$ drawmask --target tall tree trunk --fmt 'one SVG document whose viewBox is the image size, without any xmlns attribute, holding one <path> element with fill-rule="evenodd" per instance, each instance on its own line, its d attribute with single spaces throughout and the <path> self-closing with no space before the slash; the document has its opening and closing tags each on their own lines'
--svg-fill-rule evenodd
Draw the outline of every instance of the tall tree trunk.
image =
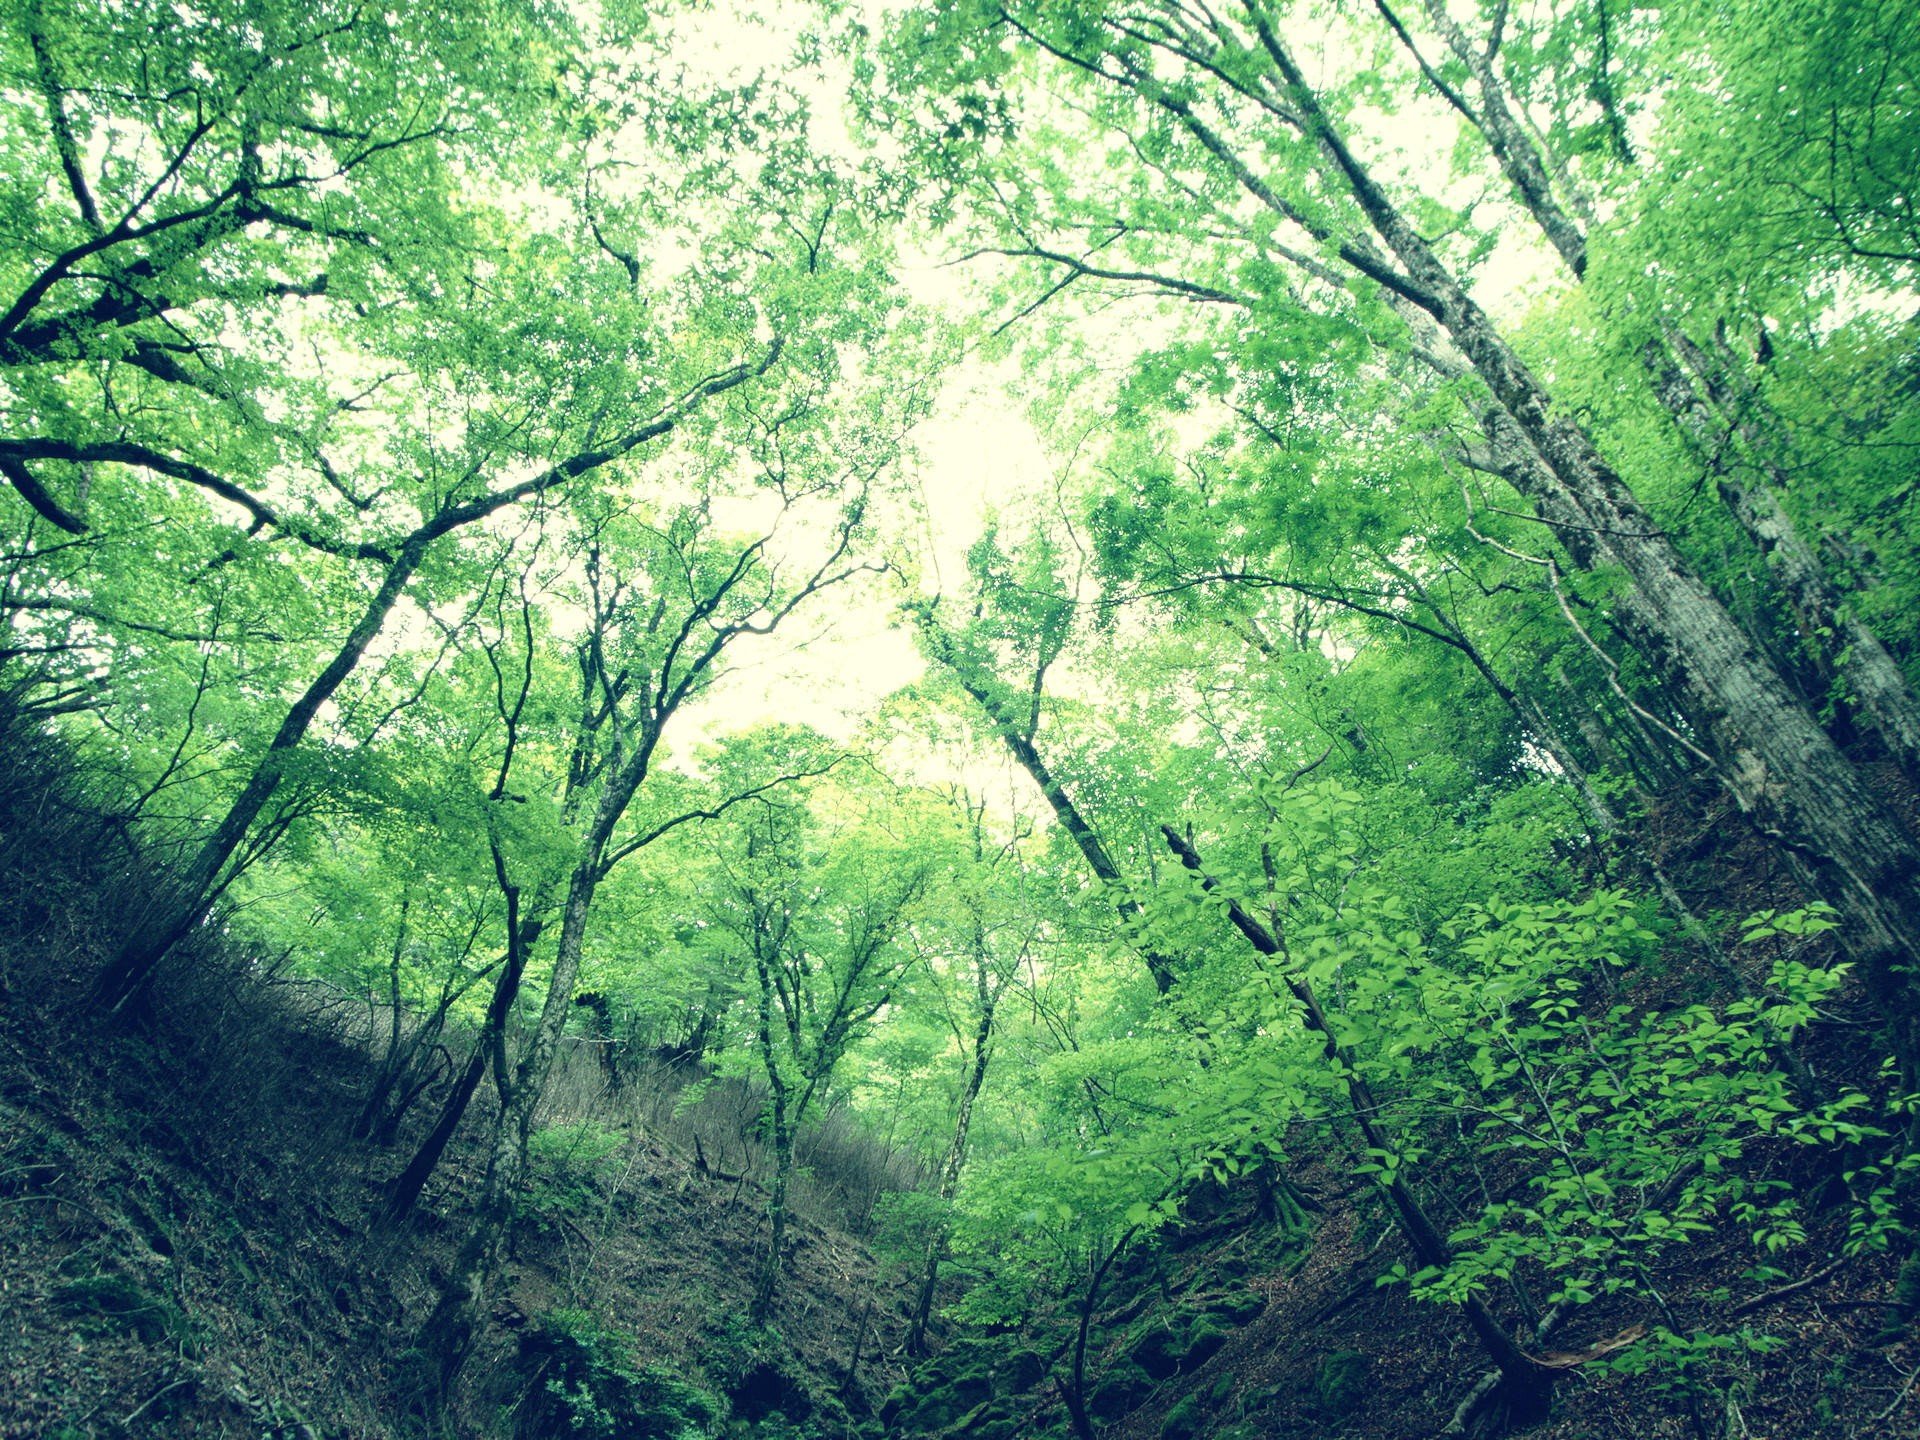
<svg viewBox="0 0 1920 1440">
<path fill-rule="evenodd" d="M 989 1068 L 993 1023 L 999 993 L 988 988 L 985 938 L 976 918 L 974 942 L 980 981 L 981 1007 L 974 1038 L 973 1059 L 959 1099 L 953 1133 L 941 1169 L 937 1195 L 943 1209 L 928 1244 L 905 1347 L 909 1356 L 926 1354 L 925 1334 L 950 1236 L 950 1226 L 946 1211 L 955 1197 L 966 1158 L 972 1113 Z"/>
<path fill-rule="evenodd" d="M 599 860 L 618 813 L 601 828 L 610 788 L 596 815 L 594 831 L 600 838 L 576 863 L 569 886 L 554 969 L 541 1019 L 522 1059 L 509 1078 L 503 1035 L 488 1034 L 500 1103 L 491 1132 L 487 1170 L 470 1231 L 422 1333 L 421 1348 L 437 1360 L 442 1394 L 447 1393 L 467 1357 L 478 1318 L 514 1217 L 518 1194 L 526 1173 L 528 1138 L 557 1047 L 584 945 L 586 921 L 599 876 Z M 468 1068 L 476 1083 L 488 1064 L 485 1052 L 478 1049 Z"/>
<path fill-rule="evenodd" d="M 1067 1411 L 1076 1440 L 1095 1440 L 1096 1433 L 1086 1408 L 1086 1359 L 1093 1318 L 1105 1280 L 1138 1231 L 1137 1226 L 1126 1230 L 1115 1243 L 1092 1268 L 1078 1306 L 1078 1317 L 1067 1379 L 1064 1383 L 1056 1379 L 1056 1385 Z"/>
<path fill-rule="evenodd" d="M 434 1363 L 437 1395 L 420 1398 L 445 1399 L 469 1354 L 487 1283 L 494 1272 L 512 1224 L 520 1170 L 520 1157 L 511 1127 L 496 1125 L 482 1195 L 469 1229 L 421 1334 L 420 1348 Z"/>
<path fill-rule="evenodd" d="M 1116 910 L 1123 922 L 1137 922 L 1142 911 L 1100 836 L 1088 822 L 1071 795 L 1051 771 L 1039 753 L 1032 734 L 1013 721 L 955 651 L 951 638 L 931 615 L 926 616 L 921 627 L 933 657 L 946 667 L 981 709 L 1013 757 L 1037 787 L 1095 875 L 1116 893 Z M 1176 975 L 1172 959 L 1151 946 L 1138 947 L 1157 991 L 1164 996 L 1171 990 Z"/>
<path fill-rule="evenodd" d="M 749 1316 L 754 1324 L 766 1324 L 778 1283 L 787 1217 L 787 1183 L 793 1155 L 787 1084 L 779 1066 L 774 1040 L 773 1017 L 775 982 L 771 967 L 778 961 L 756 943 L 753 953 L 759 990 L 757 1040 L 769 1087 L 768 1113 L 775 1164 L 769 1199 L 769 1244 L 759 1266 Z"/>
<path fill-rule="evenodd" d="M 126 943 L 95 980 L 94 1001 L 110 1010 L 118 1010 L 143 989 L 157 964 L 198 925 L 232 876 L 222 874 L 251 827 L 278 788 L 290 759 L 321 709 L 352 672 L 393 609 L 427 551 L 429 539 L 417 532 L 401 549 L 335 656 L 292 705 L 269 745 L 215 830 L 205 839 L 172 891 L 175 898 Z"/>
<path fill-rule="evenodd" d="M 769 1238 L 758 1268 L 754 1292 L 749 1311 L 749 1320 L 756 1325 L 765 1325 L 770 1319 L 784 1259 L 785 1241 L 789 1222 L 788 1191 L 793 1159 L 793 1137 L 784 1094 L 777 1092 L 770 1105 L 774 1169 L 768 1204 Z"/>
<path fill-rule="evenodd" d="M 503 1082 L 505 1035 L 520 989 L 529 950 L 541 931 L 538 919 L 522 921 L 519 916 L 517 887 L 506 887 L 508 954 L 497 979 L 481 1029 L 467 1062 L 444 1101 L 436 1122 L 406 1167 L 389 1186 L 382 1215 L 390 1224 L 405 1218 L 413 1210 L 465 1114 L 490 1064 L 495 1069 L 497 1083 Z"/>
<path fill-rule="evenodd" d="M 1803 641 L 1844 687 L 1844 698 L 1857 708 L 1886 751 L 1914 783 L 1920 783 L 1920 698 L 1881 641 L 1857 616 L 1830 580 L 1779 498 L 1791 479 L 1767 457 L 1766 437 L 1758 433 L 1730 385 L 1726 370 L 1677 328 L 1668 327 L 1667 340 L 1678 361 L 1666 362 L 1651 352 L 1644 354 L 1662 401 L 1705 456 L 1715 457 L 1728 436 L 1715 433 L 1714 411 L 1724 418 L 1720 424 L 1738 434 L 1762 474 L 1746 481 L 1727 465 L 1715 464 L 1715 484 L 1722 499 L 1763 555 L 1767 568 L 1796 614 Z M 1707 390 L 1704 399 L 1693 382 Z"/>
<path fill-rule="evenodd" d="M 431 1130 L 408 1163 L 390 1185 L 382 1213 L 390 1224 L 410 1215 L 443 1156 L 487 1070 L 492 1053 L 496 1025 L 502 1026 L 517 993 L 520 976 L 518 970 L 508 966 L 500 975 L 482 1034 L 477 1039 L 466 1063 L 451 1089 Z"/>
<path fill-rule="evenodd" d="M 364 1139 L 373 1134 L 385 1112 L 389 1095 L 399 1084 L 403 1071 L 411 1067 L 415 1047 L 409 1046 L 404 1056 L 402 1050 L 403 1010 L 401 980 L 411 901 L 411 895 L 403 898 L 394 941 L 390 951 L 388 975 L 389 1026 L 381 1063 L 367 1099 L 349 1131 L 350 1139 Z"/>
<path fill-rule="evenodd" d="M 1422 304 L 1445 328 L 1538 461 L 1520 468 L 1516 482 L 1582 569 L 1618 568 L 1630 581 L 1618 598 L 1619 615 L 1651 662 L 1683 693 L 1710 749 L 1722 784 L 1769 838 L 1804 859 L 1822 897 L 1841 911 L 1845 941 L 1858 960 L 1909 1085 L 1920 1071 L 1920 849 L 1883 804 L 1640 506 L 1576 423 L 1555 413 L 1546 390 L 1351 151 L 1286 47 L 1263 21 L 1256 28 L 1312 141 L 1400 264 Z"/>
<path fill-rule="evenodd" d="M 1714 461 L 1718 493 L 1764 558 L 1766 566 L 1799 618 L 1803 640 L 1831 675 L 1836 673 L 1887 751 L 1913 781 L 1920 784 L 1920 697 L 1876 635 L 1852 612 L 1778 498 L 1790 486 L 1732 385 L 1727 367 L 1701 349 L 1675 324 L 1662 320 L 1659 339 L 1642 348 L 1641 358 L 1654 382 L 1655 395 L 1702 454 Z M 1437 32 L 1474 79 L 1480 103 L 1473 106 L 1421 60 L 1426 79 L 1478 129 L 1527 212 L 1576 278 L 1585 278 L 1587 245 L 1582 223 L 1592 216 L 1577 188 L 1567 188 L 1574 215 L 1557 200 L 1538 146 L 1514 115 L 1491 49 L 1475 45 L 1441 0 L 1424 0 L 1424 7 Z M 1745 443 L 1765 478 L 1743 483 L 1717 458 L 1735 434 Z M 1376 4 L 1416 60 L 1419 50 L 1383 0 Z"/>
</svg>

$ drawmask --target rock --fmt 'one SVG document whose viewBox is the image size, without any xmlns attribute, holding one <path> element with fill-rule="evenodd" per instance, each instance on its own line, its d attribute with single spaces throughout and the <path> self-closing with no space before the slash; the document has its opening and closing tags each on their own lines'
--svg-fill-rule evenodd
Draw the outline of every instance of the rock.
<svg viewBox="0 0 1920 1440">
<path fill-rule="evenodd" d="M 1353 1351 L 1336 1351 L 1322 1361 L 1316 1374 L 1316 1389 L 1322 1411 L 1336 1418 L 1345 1417 L 1358 1408 L 1365 1395 L 1367 1374 L 1370 1362 L 1366 1355 Z"/>
</svg>

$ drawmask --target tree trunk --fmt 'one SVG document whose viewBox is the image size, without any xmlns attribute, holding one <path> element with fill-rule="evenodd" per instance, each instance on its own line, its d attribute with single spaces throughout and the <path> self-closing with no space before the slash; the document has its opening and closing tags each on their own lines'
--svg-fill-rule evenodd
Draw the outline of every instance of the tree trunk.
<svg viewBox="0 0 1920 1440">
<path fill-rule="evenodd" d="M 1731 391 L 1725 370 L 1678 329 L 1668 330 L 1668 341 L 1681 363 L 1665 364 L 1650 350 L 1645 356 L 1663 402 L 1703 453 L 1712 457 L 1717 449 L 1708 399 L 1740 436 L 1762 471 L 1762 478 L 1744 482 L 1732 470 L 1716 465 L 1715 480 L 1720 496 L 1764 557 L 1768 570 L 1795 611 L 1803 640 L 1844 687 L 1844 698 L 1856 706 L 1887 753 L 1915 783 L 1920 783 L 1920 702 L 1906 676 L 1877 636 L 1854 615 L 1787 513 L 1777 493 L 1789 487 L 1789 477 L 1765 458 L 1764 439 L 1750 422 L 1739 417 L 1743 408 Z M 1708 392 L 1704 400 L 1680 366 L 1684 365 Z"/>
<path fill-rule="evenodd" d="M 930 615 L 921 626 L 934 657 L 949 669 L 963 689 L 980 707 L 1010 753 L 1035 784 L 1095 875 L 1117 894 L 1116 909 L 1123 922 L 1134 922 L 1141 916 L 1141 905 L 1129 895 L 1124 877 L 1099 836 L 1040 756 L 1031 736 L 1006 717 L 989 692 L 974 677 L 954 650 L 951 639 Z M 1150 946 L 1139 950 L 1157 990 L 1163 996 L 1171 990 L 1176 973 L 1171 959 Z"/>
<path fill-rule="evenodd" d="M 791 1119 L 788 1108 L 788 1086 L 780 1071 L 774 1042 L 773 1019 L 775 981 L 771 968 L 778 960 L 767 952 L 757 931 L 753 958 L 759 987 L 757 1041 L 769 1086 L 768 1116 L 775 1159 L 775 1169 L 769 1202 L 770 1240 L 760 1265 L 749 1315 L 754 1324 L 766 1323 L 778 1282 L 781 1251 L 785 1231 L 787 1179 L 791 1164 Z"/>
<path fill-rule="evenodd" d="M 382 1216 L 391 1224 L 409 1216 L 438 1165 L 491 1062 L 497 1062 L 503 1049 L 506 1029 L 519 994 L 527 954 L 540 929 L 538 920 L 519 921 L 517 890 L 508 891 L 509 952 L 496 983 L 483 1024 L 466 1065 L 451 1090 L 432 1129 L 406 1167 L 390 1185 Z M 497 1084 L 505 1082 L 496 1063 Z"/>
<path fill-rule="evenodd" d="M 353 670 L 381 628 L 426 553 L 429 541 L 417 533 L 403 546 L 335 656 L 291 707 L 268 747 L 214 832 L 206 838 L 172 891 L 177 898 L 121 948 L 95 981 L 94 1002 L 116 1012 L 143 989 L 158 963 L 198 925 L 232 876 L 222 874 L 252 825 L 277 790 L 289 760 L 319 712 Z"/>
<path fill-rule="evenodd" d="M 335 657 L 293 705 L 268 748 L 218 826 L 200 848 L 177 888 L 178 900 L 140 934 L 129 941 L 95 981 L 94 1001 L 116 1011 L 142 990 L 160 960 L 199 923 L 232 876 L 221 874 L 279 785 L 290 758 L 324 704 L 352 672 L 433 544 L 440 538 L 521 501 L 545 494 L 671 433 L 691 409 L 766 372 L 780 356 L 784 342 L 777 336 L 757 365 L 742 364 L 710 378 L 683 397 L 677 409 L 643 424 L 601 449 L 576 453 L 517 483 L 439 509 L 401 541 L 376 592 Z"/>
<path fill-rule="evenodd" d="M 511 1127 L 497 1125 L 482 1196 L 470 1228 L 421 1335 L 420 1348 L 433 1362 L 438 1389 L 434 1400 L 448 1396 L 469 1352 L 488 1281 L 493 1274 L 513 1220 L 514 1198 L 520 1173 L 519 1154 Z"/>
<path fill-rule="evenodd" d="M 1619 596 L 1619 616 L 1654 666 L 1687 697 L 1723 785 L 1769 838 L 1802 858 L 1817 881 L 1818 893 L 1842 913 L 1844 939 L 1857 958 L 1909 1085 L 1920 1067 L 1920 850 L 1860 776 L 1630 494 L 1576 423 L 1552 410 L 1550 396 L 1355 157 L 1283 44 L 1262 24 L 1259 32 L 1311 137 L 1423 297 L 1421 303 L 1446 329 L 1539 462 L 1519 468 L 1516 483 L 1582 569 L 1623 571 L 1630 583 Z"/>
<path fill-rule="evenodd" d="M 1067 1382 L 1056 1382 L 1077 1440 L 1095 1440 L 1095 1431 L 1085 1406 L 1085 1365 L 1092 1320 L 1106 1276 L 1138 1231 L 1130 1227 L 1093 1267 L 1078 1307 L 1078 1320 Z"/>
<path fill-rule="evenodd" d="M 768 1205 L 769 1239 L 759 1269 L 748 1317 L 754 1325 L 765 1325 L 769 1320 L 778 1288 L 789 1218 L 787 1200 L 793 1153 L 793 1138 L 782 1091 L 776 1091 L 772 1107 L 772 1140 L 775 1164 Z"/>
<path fill-rule="evenodd" d="M 349 1131 L 350 1139 L 366 1139 L 376 1130 L 385 1112 L 389 1095 L 398 1085 L 404 1070 L 410 1068 L 414 1046 L 402 1053 L 402 968 L 411 902 L 410 896 L 403 899 L 394 941 L 390 951 L 388 977 L 389 1027 L 381 1063 L 367 1098 Z"/>
<path fill-rule="evenodd" d="M 1727 371 L 1673 323 L 1661 323 L 1661 340 L 1650 342 L 1640 353 L 1659 400 L 1702 454 L 1713 460 L 1719 495 L 1764 557 L 1767 568 L 1799 617 L 1802 638 L 1830 673 L 1838 674 L 1887 751 L 1913 781 L 1920 784 L 1920 697 L 1876 635 L 1855 617 L 1786 512 L 1776 492 L 1788 488 L 1788 477 L 1766 458 L 1766 447 L 1732 388 Z M 1425 0 L 1425 8 L 1440 37 L 1474 77 L 1482 104 L 1474 110 L 1421 61 L 1426 77 L 1479 131 L 1529 214 L 1577 279 L 1585 279 L 1587 246 L 1581 224 L 1556 199 L 1537 145 L 1513 116 L 1491 52 L 1475 46 L 1441 0 Z M 1737 433 L 1768 477 L 1750 484 L 1741 482 L 1715 457 Z M 1410 51 L 1419 54 L 1382 0 L 1375 0 Z M 1570 189 L 1575 209 L 1588 215 L 1579 193 Z"/>
<path fill-rule="evenodd" d="M 909 1356 L 926 1354 L 925 1334 L 950 1234 L 946 1210 L 955 1198 L 966 1157 L 971 1118 L 988 1070 L 997 992 L 986 992 L 975 1034 L 974 1058 L 960 1096 L 953 1133 L 943 1164 L 937 1194 L 943 1209 L 928 1246 L 905 1347 Z M 975 935 L 976 961 L 982 968 L 982 988 L 985 992 L 985 943 L 976 920 Z"/>
<path fill-rule="evenodd" d="M 1282 968 L 1281 981 L 1302 1007 L 1308 1027 L 1322 1037 L 1323 1053 L 1331 1069 L 1341 1077 L 1349 1100 L 1348 1112 L 1369 1148 L 1384 1154 L 1396 1153 L 1375 1119 L 1383 1110 L 1342 1046 L 1307 979 Z M 1524 1410 L 1543 1402 L 1552 1384 L 1552 1372 L 1527 1355 L 1476 1294 L 1459 1303 L 1464 1317 L 1501 1375 L 1513 1403 Z M 1420 1266 L 1443 1268 L 1453 1259 L 1446 1240 L 1397 1170 L 1390 1171 L 1384 1188 L 1402 1234 Z M 1280 940 L 1234 900 L 1228 899 L 1228 916 L 1235 927 L 1260 954 L 1285 959 Z M 1204 870 L 1200 856 L 1173 827 L 1162 825 L 1162 836 L 1184 867 L 1196 874 L 1209 894 L 1218 890 L 1218 882 Z"/>
</svg>

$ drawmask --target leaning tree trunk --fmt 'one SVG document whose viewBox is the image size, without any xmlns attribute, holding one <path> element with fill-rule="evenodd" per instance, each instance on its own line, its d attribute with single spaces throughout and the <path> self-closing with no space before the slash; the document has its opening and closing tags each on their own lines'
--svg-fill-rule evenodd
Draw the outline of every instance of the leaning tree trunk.
<svg viewBox="0 0 1920 1440">
<path fill-rule="evenodd" d="M 646 774 L 657 730 L 649 729 L 635 755 L 616 769 L 599 800 L 570 876 L 553 967 L 540 1017 L 519 1063 L 508 1078 L 503 1041 L 495 1045 L 494 1066 L 502 1103 L 493 1125 L 487 1172 L 473 1226 L 424 1329 L 420 1347 L 437 1360 L 442 1394 L 449 1390 L 468 1354 L 478 1317 L 514 1216 L 516 1198 L 526 1174 L 528 1140 L 566 1022 L 583 954 L 589 913 L 603 873 L 607 841 Z"/>
<path fill-rule="evenodd" d="M 537 923 L 520 924 L 517 918 L 517 891 L 509 899 L 509 953 L 496 982 L 483 1023 L 466 1064 L 448 1094 L 433 1127 L 400 1175 L 390 1184 L 382 1214 L 388 1222 L 397 1222 L 411 1213 L 444 1154 L 490 1064 L 495 1067 L 497 1081 L 503 1073 L 501 1063 L 508 1021 L 519 994 L 528 950 L 538 929 Z"/>
<path fill-rule="evenodd" d="M 1803 639 L 1828 672 L 1837 676 L 1888 753 L 1913 781 L 1920 782 L 1920 697 L 1878 637 L 1857 616 L 1831 581 L 1778 498 L 1789 478 L 1766 457 L 1766 447 L 1731 386 L 1727 369 L 1701 350 L 1676 324 L 1661 322 L 1660 338 L 1643 347 L 1640 358 L 1653 379 L 1655 395 L 1702 454 L 1712 458 L 1737 434 L 1764 470 L 1764 478 L 1746 483 L 1716 464 L 1716 485 L 1722 499 L 1761 554 L 1772 577 L 1797 614 Z M 1538 145 L 1513 113 L 1505 83 L 1494 67 L 1494 51 L 1474 45 L 1442 0 L 1423 0 L 1430 20 L 1457 60 L 1473 77 L 1481 103 L 1475 108 L 1428 65 L 1383 0 L 1375 1 L 1433 86 L 1481 133 L 1524 208 L 1576 278 L 1586 279 L 1587 241 L 1582 222 L 1592 216 L 1578 190 L 1568 187 L 1575 216 L 1557 200 Z"/>
<path fill-rule="evenodd" d="M 1279 975 L 1290 994 L 1301 1004 L 1307 1026 L 1321 1037 L 1323 1056 L 1331 1071 L 1340 1077 L 1348 1096 L 1348 1113 L 1370 1150 L 1395 1153 L 1377 1118 L 1384 1110 L 1341 1043 L 1308 980 L 1284 966 Z M 1516 1409 L 1527 1412 L 1545 1403 L 1554 1374 L 1525 1352 L 1478 1295 L 1470 1293 L 1458 1308 L 1502 1377 L 1509 1399 Z M 1445 1237 L 1398 1170 L 1394 1170 L 1383 1186 L 1403 1237 L 1420 1266 L 1444 1269 L 1454 1258 Z M 1280 940 L 1233 899 L 1227 898 L 1227 918 L 1259 953 L 1283 961 L 1287 958 Z M 1171 826 L 1162 825 L 1162 836 L 1184 867 L 1195 874 L 1208 894 L 1219 894 L 1219 882 L 1205 870 L 1199 853 Z"/>
<path fill-rule="evenodd" d="M 1015 760 L 1035 784 L 1095 875 L 1116 894 L 1116 909 L 1123 922 L 1136 922 L 1143 912 L 1139 902 L 1132 897 L 1123 876 L 1104 843 L 1061 782 L 1052 773 L 1034 743 L 1033 735 L 1013 721 L 955 652 L 951 638 L 930 615 L 921 626 L 933 657 L 945 666 L 982 711 Z M 1171 990 L 1176 972 L 1171 958 L 1149 945 L 1139 950 L 1157 991 L 1163 996 Z"/>
<path fill-rule="evenodd" d="M 1623 571 L 1629 582 L 1620 595 L 1618 618 L 1659 672 L 1687 697 L 1722 784 L 1769 838 L 1802 859 L 1820 894 L 1842 913 L 1844 940 L 1857 957 L 1909 1086 L 1920 1072 L 1920 849 L 1910 837 L 1642 508 L 1575 422 L 1553 411 L 1547 391 L 1351 151 L 1285 46 L 1262 24 L 1259 37 L 1286 81 L 1287 94 L 1332 170 L 1403 267 L 1422 304 L 1445 328 L 1538 462 L 1518 467 L 1516 483 L 1582 569 Z"/>
<path fill-rule="evenodd" d="M 278 788 L 294 752 L 322 708 L 353 670 L 383 625 L 427 551 L 431 538 L 417 532 L 399 551 L 380 584 L 334 657 L 290 708 L 269 745 L 217 827 L 202 844 L 174 889 L 175 898 L 155 919 L 127 941 L 95 980 L 94 1001 L 110 1010 L 118 1010 L 143 989 L 158 963 L 198 925 L 231 877 L 222 873 L 252 826 Z"/>
<path fill-rule="evenodd" d="M 1679 362 L 1665 365 L 1652 352 L 1645 356 L 1662 400 L 1701 451 L 1711 457 L 1719 447 L 1712 410 L 1729 418 L 1722 423 L 1742 440 L 1763 471 L 1760 477 L 1744 481 L 1726 467 L 1716 466 L 1715 481 L 1721 498 L 1763 555 L 1767 568 L 1794 610 L 1804 641 L 1843 684 L 1846 696 L 1890 756 L 1914 782 L 1920 783 L 1920 702 L 1906 676 L 1878 637 L 1862 622 L 1830 580 L 1780 500 L 1789 478 L 1766 456 L 1764 442 L 1731 391 L 1725 370 L 1683 333 L 1673 328 L 1666 337 Z M 1707 391 L 1704 399 L 1686 372 Z"/>
<path fill-rule="evenodd" d="M 945 1210 L 955 1198 L 966 1158 L 972 1114 L 989 1068 L 993 1024 L 998 994 L 985 984 L 985 940 L 976 916 L 974 940 L 977 962 L 981 967 L 982 1001 L 975 1039 L 972 1064 L 960 1096 L 952 1138 L 943 1161 L 937 1195 L 943 1209 L 929 1242 L 905 1347 L 909 1356 L 925 1354 L 925 1334 L 951 1232 Z"/>
<path fill-rule="evenodd" d="M 231 877 L 222 873 L 280 784 L 294 751 L 327 701 L 352 672 L 435 542 L 524 500 L 553 491 L 673 432 L 694 406 L 765 374 L 782 353 L 783 341 L 776 337 L 758 364 L 744 364 L 709 378 L 683 397 L 678 408 L 645 423 L 598 449 L 579 452 L 518 483 L 443 507 L 407 535 L 394 552 L 381 583 L 335 657 L 293 705 L 242 790 L 190 864 L 176 892 L 179 898 L 117 954 L 94 983 L 95 1002 L 117 1010 L 142 991 L 157 964 L 198 925 Z"/>
</svg>

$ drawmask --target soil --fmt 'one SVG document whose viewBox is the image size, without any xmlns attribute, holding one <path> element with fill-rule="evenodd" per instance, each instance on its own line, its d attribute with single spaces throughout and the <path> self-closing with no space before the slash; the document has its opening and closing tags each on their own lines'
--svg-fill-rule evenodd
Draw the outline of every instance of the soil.
<svg viewBox="0 0 1920 1440">
<path fill-rule="evenodd" d="M 406 1156 L 346 1138 L 372 1069 L 344 1013 L 230 954 L 186 957 L 146 1014 L 106 1021 L 89 1014 L 84 990 L 134 893 L 103 842 L 22 845 L 17 822 L 0 829 L 0 1437 L 224 1436 L 303 1440 L 510 1433 L 546 1384 L 527 1337 L 581 1313 L 619 1335 L 630 1356 L 720 1397 L 729 1435 L 968 1435 L 985 1410 L 920 1431 L 874 1418 L 900 1416 L 909 1282 L 884 1266 L 861 1231 L 860 1180 L 819 1185 L 798 1223 L 770 1327 L 745 1328 L 754 1264 L 765 1241 L 763 1192 L 728 1163 L 725 1134 L 697 1148 L 654 1082 L 608 1094 L 593 1055 L 576 1054 L 543 1122 L 578 1146 L 548 1141 L 453 1410 L 431 1417 L 409 1410 L 409 1354 L 450 1262 L 481 1175 L 470 1122 L 413 1223 L 390 1229 L 375 1223 L 382 1185 Z M 1106 1421 L 1101 1440 L 1399 1440 L 1440 1434 L 1486 1368 L 1458 1314 L 1375 1281 L 1403 1253 L 1377 1194 L 1322 1135 L 1288 1177 L 1316 1210 L 1308 1246 L 1276 1242 L 1252 1185 L 1221 1192 L 1114 1280 L 1088 1371 L 1091 1382 L 1126 1362 L 1143 1330 L 1224 1302 L 1234 1321 Z M 1760 1254 L 1734 1225 L 1666 1253 L 1646 1301 L 1600 1298 L 1536 1347 L 1564 1367 L 1546 1418 L 1474 1413 L 1547 1440 L 1856 1440 L 1920 1435 L 1920 1341 L 1878 1342 L 1895 1263 L 1886 1254 L 1844 1258 L 1845 1208 L 1814 1204 L 1811 1231 L 1780 1277 L 1750 1278 Z M 1650 816 L 1648 830 L 1701 908 L 1732 915 L 1781 903 L 1788 890 L 1735 820 L 1709 809 Z M 1013 1334 L 935 1333 L 950 1356 L 981 1349 L 1033 1361 L 1017 1395 L 996 1398 L 1001 1435 L 1065 1434 L 1065 1412 L 1043 1367 L 1061 1354 L 1061 1316 Z M 1861 1010 L 1841 1004 L 1810 1035 L 1806 1059 L 1825 1080 L 1873 1084 Z M 1656 1328 L 1748 1339 L 1634 1374 Z M 1760 1152 L 1753 1163 L 1818 1200 L 1831 1180 L 1806 1153 Z M 1636 977 L 1629 999 L 1650 1006 L 1687 1001 L 1696 973 L 1678 965 Z M 1762 945 L 1735 958 L 1758 973 L 1775 954 Z"/>
</svg>

